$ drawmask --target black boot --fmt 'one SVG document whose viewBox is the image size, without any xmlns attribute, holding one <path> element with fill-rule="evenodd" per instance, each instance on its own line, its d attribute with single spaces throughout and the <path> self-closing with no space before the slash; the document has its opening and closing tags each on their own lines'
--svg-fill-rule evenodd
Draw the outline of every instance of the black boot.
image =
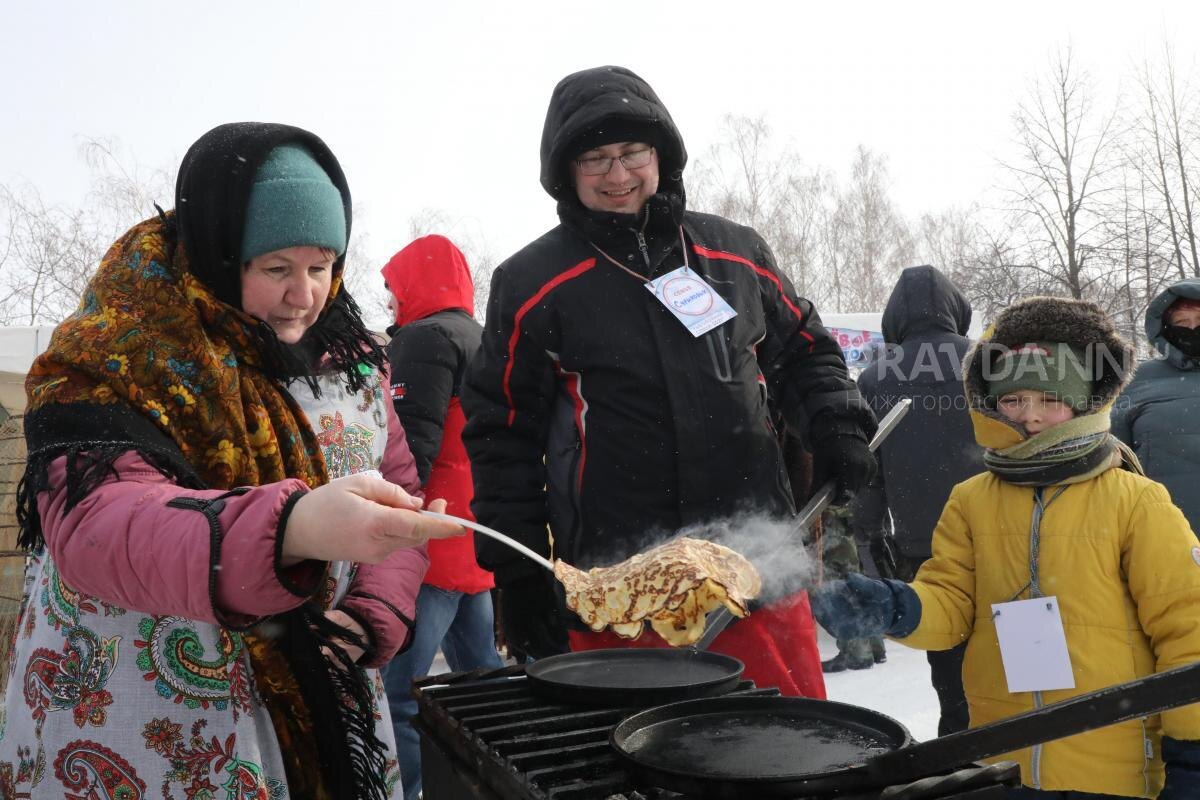
<svg viewBox="0 0 1200 800">
<path fill-rule="evenodd" d="M 822 672 L 827 673 L 839 672 L 849 669 L 859 670 L 871 668 L 874 662 L 869 648 L 857 646 L 861 643 L 866 644 L 865 640 L 851 640 L 832 658 L 822 662 Z"/>
<path fill-rule="evenodd" d="M 880 637 L 872 637 L 870 643 L 873 661 L 876 664 L 886 663 L 887 657 L 884 640 Z"/>
</svg>

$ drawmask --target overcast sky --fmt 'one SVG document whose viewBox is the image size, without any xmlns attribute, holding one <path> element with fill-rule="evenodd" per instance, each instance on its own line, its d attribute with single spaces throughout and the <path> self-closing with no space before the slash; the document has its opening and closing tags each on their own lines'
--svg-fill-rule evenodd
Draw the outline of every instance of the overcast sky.
<svg viewBox="0 0 1200 800">
<path fill-rule="evenodd" d="M 89 175 L 78 150 L 79 136 L 116 137 L 141 164 L 173 166 L 193 140 L 217 123 L 247 119 L 285 122 L 311 129 L 329 144 L 344 166 L 356 203 L 356 229 L 368 235 L 368 253 L 385 257 L 406 243 L 409 217 L 428 207 L 444 210 L 457 224 L 448 234 L 482 237 L 497 256 L 505 256 L 555 223 L 553 203 L 538 184 L 538 142 L 549 94 L 562 75 L 606 63 L 628 66 L 650 81 L 671 111 L 694 159 L 720 136 L 722 114 L 765 115 L 779 138 L 791 141 L 809 164 L 845 171 L 857 143 L 889 156 L 894 196 L 908 215 L 973 202 L 997 182 L 996 162 L 1011 144 L 1011 113 L 1035 76 L 1042 74 L 1057 48 L 1070 44 L 1105 96 L 1115 97 L 1119 79 L 1171 41 L 1181 65 L 1191 70 L 1196 53 L 1200 2 L 996 2 L 818 3 L 742 0 L 597 4 L 553 2 L 396 2 L 390 3 L 224 2 L 22 2 L 4 0 L 0 14 L 0 181 L 28 180 L 53 202 L 78 203 Z"/>
</svg>

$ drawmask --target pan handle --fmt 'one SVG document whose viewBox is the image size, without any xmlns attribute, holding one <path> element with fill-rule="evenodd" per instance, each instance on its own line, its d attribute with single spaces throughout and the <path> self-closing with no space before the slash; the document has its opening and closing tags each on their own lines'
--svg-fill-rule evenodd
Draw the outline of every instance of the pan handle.
<svg viewBox="0 0 1200 800">
<path fill-rule="evenodd" d="M 1146 716 L 1200 701 L 1200 661 L 1153 675 L 1100 689 L 1048 706 L 871 758 L 864 765 L 867 771 L 894 783 L 944 771 L 972 762 L 1132 719 Z"/>
<path fill-rule="evenodd" d="M 806 530 L 833 500 L 837 484 L 831 480 L 823 484 L 798 513 L 792 523 L 800 531 Z M 868 445 L 871 452 L 876 451 L 883 441 L 898 424 L 909 411 L 913 402 L 911 398 L 902 398 L 881 420 L 873 437 Z M 733 621 L 733 615 L 725 606 L 715 612 L 701 637 L 692 647 L 698 650 L 706 650 L 720 633 Z"/>
</svg>

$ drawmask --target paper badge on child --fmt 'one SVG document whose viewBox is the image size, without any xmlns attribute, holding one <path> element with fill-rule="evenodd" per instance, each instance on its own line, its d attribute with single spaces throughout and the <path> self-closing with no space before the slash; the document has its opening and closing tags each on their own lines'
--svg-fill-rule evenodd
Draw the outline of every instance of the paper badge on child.
<svg viewBox="0 0 1200 800">
<path fill-rule="evenodd" d="M 1032 599 L 992 604 L 993 618 L 999 642 L 1004 671 L 1010 693 L 1076 688 L 1057 597 L 1040 597 Z"/>
<path fill-rule="evenodd" d="M 708 285 L 702 276 L 692 271 L 685 265 L 647 283 L 647 287 L 664 306 L 697 338 L 736 316 L 736 312 L 721 295 Z"/>
</svg>

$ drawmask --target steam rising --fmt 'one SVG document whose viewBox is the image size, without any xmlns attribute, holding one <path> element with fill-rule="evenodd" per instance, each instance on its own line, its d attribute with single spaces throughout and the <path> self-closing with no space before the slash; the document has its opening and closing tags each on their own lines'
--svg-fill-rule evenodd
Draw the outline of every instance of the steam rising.
<svg viewBox="0 0 1200 800">
<path fill-rule="evenodd" d="M 816 564 L 804 545 L 809 532 L 798 529 L 794 521 L 760 514 L 742 514 L 730 518 L 712 521 L 688 527 L 680 531 L 678 535 L 708 540 L 726 546 L 747 558 L 760 572 L 763 582 L 763 592 L 757 603 L 770 603 L 792 593 L 811 587 L 815 583 Z"/>
</svg>

